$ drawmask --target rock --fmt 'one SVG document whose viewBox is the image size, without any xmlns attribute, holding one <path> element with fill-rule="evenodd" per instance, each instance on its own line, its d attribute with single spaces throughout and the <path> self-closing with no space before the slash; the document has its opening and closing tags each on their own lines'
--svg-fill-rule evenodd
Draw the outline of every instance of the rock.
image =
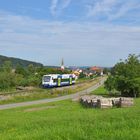
<svg viewBox="0 0 140 140">
<path fill-rule="evenodd" d="M 93 99 L 92 100 L 91 107 L 96 108 L 97 106 L 97 98 Z"/>
<path fill-rule="evenodd" d="M 112 108 L 112 100 L 107 98 L 101 98 L 103 99 L 98 99 L 97 102 L 97 107 L 102 108 Z"/>
<path fill-rule="evenodd" d="M 134 100 L 135 99 L 131 98 L 122 97 L 120 98 L 119 107 L 130 107 L 130 106 L 134 105 Z"/>
<path fill-rule="evenodd" d="M 97 100 L 103 98 L 102 96 L 90 95 L 85 95 L 81 97 L 80 100 L 83 105 L 90 107 L 97 107 Z"/>
<path fill-rule="evenodd" d="M 121 98 L 123 97 L 119 98 L 103 98 L 102 96 L 98 96 L 92 95 L 93 96 L 89 95 L 85 95 L 81 97 L 80 100 L 82 104 L 88 107 L 99 108 L 110 108 L 114 106 L 119 107 L 128 107 L 133 105 L 134 103 L 133 98 Z"/>
<path fill-rule="evenodd" d="M 112 101 L 113 106 L 119 107 L 120 103 L 120 98 L 110 98 Z"/>
<path fill-rule="evenodd" d="M 19 86 L 15 88 L 17 89 L 15 90 L 25 90 L 25 87 L 21 86 Z"/>
<path fill-rule="evenodd" d="M 90 99 L 90 96 L 88 95 L 83 95 L 85 96 L 81 96 L 81 100 L 80 98 L 81 102 L 85 103 L 86 101 Z"/>
<path fill-rule="evenodd" d="M 25 87 L 21 86 L 17 86 L 16 89 L 17 90 L 27 90 L 31 91 L 31 90 L 35 89 L 35 87 L 29 86 Z"/>
</svg>

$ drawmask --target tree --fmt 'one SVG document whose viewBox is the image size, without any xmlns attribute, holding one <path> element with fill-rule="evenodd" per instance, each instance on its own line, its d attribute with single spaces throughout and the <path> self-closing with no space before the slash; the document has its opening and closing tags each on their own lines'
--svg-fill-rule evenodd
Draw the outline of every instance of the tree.
<svg viewBox="0 0 140 140">
<path fill-rule="evenodd" d="M 3 65 L 2 66 L 2 71 L 10 73 L 12 70 L 12 65 L 11 61 L 5 61 Z"/>
<path fill-rule="evenodd" d="M 2 90 L 10 88 L 15 87 L 15 83 L 16 85 L 15 80 L 15 75 L 16 74 L 12 73 L 12 65 L 11 61 L 5 61 L 0 70 L 0 90 Z"/>
<path fill-rule="evenodd" d="M 129 96 L 134 97 L 139 96 L 140 92 L 140 63 L 139 56 L 137 56 L 133 54 L 134 55 L 129 55 L 127 59 L 116 64 L 113 68 L 111 72 L 111 77 L 110 75 L 105 83 L 105 87 L 110 91 L 114 89 L 118 91 L 120 91 L 122 96 Z"/>
<path fill-rule="evenodd" d="M 24 67 L 18 64 L 16 67 L 16 71 L 14 71 L 18 74 L 20 74 L 24 76 L 25 77 L 27 77 L 28 74 L 26 69 L 24 68 L 22 68 Z"/>
<path fill-rule="evenodd" d="M 116 88 L 116 82 L 114 77 L 110 75 L 109 76 L 106 82 L 105 81 L 105 86 L 108 91 L 114 91 Z"/>
<path fill-rule="evenodd" d="M 79 78 L 85 78 L 86 76 L 82 71 L 79 75 Z"/>
<path fill-rule="evenodd" d="M 10 88 L 15 87 L 15 83 L 16 85 L 15 80 L 15 75 L 13 73 L 9 73 L 5 71 L 6 72 L 1 72 L 0 75 L 0 90 L 6 89 Z"/>
<path fill-rule="evenodd" d="M 103 71 L 104 74 L 109 74 L 111 69 L 112 68 L 104 68 Z"/>
<path fill-rule="evenodd" d="M 34 73 L 35 75 L 35 66 L 34 68 L 33 64 L 29 64 L 31 65 L 28 65 L 28 72 L 33 75 Z"/>
</svg>

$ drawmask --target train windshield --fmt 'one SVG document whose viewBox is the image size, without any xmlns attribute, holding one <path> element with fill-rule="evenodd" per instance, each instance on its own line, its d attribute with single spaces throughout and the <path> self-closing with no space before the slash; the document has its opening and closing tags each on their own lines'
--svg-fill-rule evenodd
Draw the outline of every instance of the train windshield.
<svg viewBox="0 0 140 140">
<path fill-rule="evenodd" d="M 50 82 L 50 80 L 51 76 L 44 76 L 43 79 L 44 82 Z"/>
</svg>

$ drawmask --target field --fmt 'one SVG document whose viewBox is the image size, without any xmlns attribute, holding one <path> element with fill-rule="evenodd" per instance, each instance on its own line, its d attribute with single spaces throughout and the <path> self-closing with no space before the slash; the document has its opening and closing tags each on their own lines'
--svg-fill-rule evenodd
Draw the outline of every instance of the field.
<svg viewBox="0 0 140 140">
<path fill-rule="evenodd" d="M 3 140 L 61 140 L 117 140 L 138 140 L 140 136 L 140 108 L 139 110 L 140 103 L 140 99 L 135 99 L 135 105 L 130 108 L 125 108 L 99 109 L 95 109 L 85 108 L 78 102 L 73 102 L 70 100 L 52 103 L 33 106 L 21 108 L 6 110 L 0 111 L 0 138 Z M 97 90 L 95 93 L 99 91 Z"/>
<path fill-rule="evenodd" d="M 105 86 L 101 86 L 101 87 L 92 92 L 91 94 L 99 95 L 104 96 L 109 96 L 108 91 L 103 87 Z"/>
<path fill-rule="evenodd" d="M 92 94 L 99 95 L 105 97 L 120 97 L 121 95 L 119 92 L 115 91 L 113 93 L 109 93 L 105 88 L 106 87 L 102 86 L 101 87 L 90 93 Z"/>
</svg>

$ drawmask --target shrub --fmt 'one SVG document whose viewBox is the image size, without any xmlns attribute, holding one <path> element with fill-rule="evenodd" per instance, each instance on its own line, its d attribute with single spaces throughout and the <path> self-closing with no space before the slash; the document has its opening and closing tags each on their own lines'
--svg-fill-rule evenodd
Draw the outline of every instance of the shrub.
<svg viewBox="0 0 140 140">
<path fill-rule="evenodd" d="M 11 73 L 5 72 L 1 72 L 0 75 L 0 90 L 6 89 L 10 88 L 15 87 L 16 84 L 15 79 L 15 75 Z"/>
</svg>

